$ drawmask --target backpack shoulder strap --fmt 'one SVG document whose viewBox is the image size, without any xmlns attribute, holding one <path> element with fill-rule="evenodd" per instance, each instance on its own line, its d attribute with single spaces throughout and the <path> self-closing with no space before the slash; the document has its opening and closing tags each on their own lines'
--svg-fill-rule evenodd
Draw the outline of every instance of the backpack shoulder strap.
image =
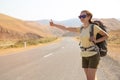
<svg viewBox="0 0 120 80">
<path fill-rule="evenodd" d="M 90 28 L 89 32 L 90 30 L 90 37 L 93 37 L 94 35 L 94 24 L 91 24 Z"/>
<path fill-rule="evenodd" d="M 95 42 L 91 40 L 94 38 L 94 24 L 91 24 L 89 32 L 90 34 L 90 39 L 95 45 Z"/>
<path fill-rule="evenodd" d="M 80 34 L 82 31 L 83 27 L 84 26 L 80 27 Z"/>
<path fill-rule="evenodd" d="M 80 34 L 82 32 L 83 26 L 81 26 L 80 29 Z M 81 44 L 81 42 L 79 42 L 79 47 Z"/>
</svg>

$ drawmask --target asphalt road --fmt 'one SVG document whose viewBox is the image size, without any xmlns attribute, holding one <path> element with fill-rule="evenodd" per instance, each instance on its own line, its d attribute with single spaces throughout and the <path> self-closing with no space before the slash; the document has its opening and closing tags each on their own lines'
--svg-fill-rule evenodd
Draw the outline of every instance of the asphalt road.
<svg viewBox="0 0 120 80">
<path fill-rule="evenodd" d="M 0 56 L 0 80 L 86 80 L 86 78 L 83 70 L 81 67 L 81 61 L 80 50 L 78 44 L 78 42 L 69 37 L 65 37 L 62 41 L 58 43 L 54 43 L 43 47 L 39 47 L 29 50 L 21 52 L 8 55 Z M 97 80 L 120 80 L 119 76 L 119 72 L 120 68 L 117 63 L 113 62 L 109 57 L 104 57 L 106 58 L 102 58 L 100 64 L 99 68 L 97 72 Z"/>
<path fill-rule="evenodd" d="M 85 75 L 82 68 L 81 67 L 81 62 L 80 53 L 79 55 L 80 50 L 77 42 L 75 42 L 72 38 L 66 37 L 68 38 L 64 38 L 60 43 L 54 43 L 47 46 L 35 48 L 30 50 L 21 52 L 19 53 L 15 53 L 10 55 L 0 56 L 0 80 L 85 80 Z"/>
</svg>

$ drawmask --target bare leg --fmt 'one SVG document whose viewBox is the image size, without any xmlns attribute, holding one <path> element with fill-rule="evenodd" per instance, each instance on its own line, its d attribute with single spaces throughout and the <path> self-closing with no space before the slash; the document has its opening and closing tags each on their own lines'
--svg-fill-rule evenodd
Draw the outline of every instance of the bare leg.
<svg viewBox="0 0 120 80">
<path fill-rule="evenodd" d="M 86 75 L 87 80 L 88 80 L 88 68 L 84 68 L 84 71 Z"/>
<path fill-rule="evenodd" d="M 87 78 L 87 80 L 95 80 L 95 76 L 96 72 L 97 69 L 89 68 L 84 68 L 85 73 Z"/>
</svg>

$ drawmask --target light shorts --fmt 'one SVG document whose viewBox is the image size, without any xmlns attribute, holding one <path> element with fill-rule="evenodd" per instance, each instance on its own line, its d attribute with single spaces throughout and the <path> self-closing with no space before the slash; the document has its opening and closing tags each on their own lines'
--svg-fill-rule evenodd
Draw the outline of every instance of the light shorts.
<svg viewBox="0 0 120 80">
<path fill-rule="evenodd" d="M 100 59 L 100 55 L 99 54 L 95 54 L 95 55 L 88 57 L 82 57 L 82 67 L 85 68 L 95 68 L 96 69 L 99 63 Z"/>
</svg>

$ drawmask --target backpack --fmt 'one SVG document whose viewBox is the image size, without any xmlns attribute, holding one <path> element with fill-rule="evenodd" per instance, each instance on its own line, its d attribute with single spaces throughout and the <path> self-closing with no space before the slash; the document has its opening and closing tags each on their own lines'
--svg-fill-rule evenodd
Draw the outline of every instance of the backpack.
<svg viewBox="0 0 120 80">
<path fill-rule="evenodd" d="M 97 43 L 93 43 L 98 46 L 100 55 L 102 57 L 107 55 L 107 43 L 105 39 L 104 41 Z M 92 37 L 94 34 L 94 24 L 92 24 L 91 27 L 90 37 Z M 102 37 L 104 37 L 98 33 L 96 36 L 96 39 L 98 39 Z M 101 26 L 100 28 L 102 29 Z M 104 28 L 103 30 L 105 31 Z"/>
<path fill-rule="evenodd" d="M 101 57 L 106 56 L 108 51 L 107 48 L 107 43 L 105 39 L 104 41 L 97 43 L 92 42 L 96 45 L 97 45 L 98 49 L 99 47 L 99 52 Z M 98 25 L 100 28 L 106 32 L 107 32 L 106 27 L 101 23 L 100 22 L 101 21 L 95 21 L 91 24 L 90 28 L 89 32 L 90 30 L 90 37 L 93 37 L 94 35 L 94 25 Z M 98 33 L 96 36 L 96 39 L 98 39 L 104 36 L 102 36 L 102 35 Z M 80 31 L 82 31 L 83 27 L 82 28 L 81 26 Z M 98 24 L 99 23 L 99 26 Z"/>
</svg>

